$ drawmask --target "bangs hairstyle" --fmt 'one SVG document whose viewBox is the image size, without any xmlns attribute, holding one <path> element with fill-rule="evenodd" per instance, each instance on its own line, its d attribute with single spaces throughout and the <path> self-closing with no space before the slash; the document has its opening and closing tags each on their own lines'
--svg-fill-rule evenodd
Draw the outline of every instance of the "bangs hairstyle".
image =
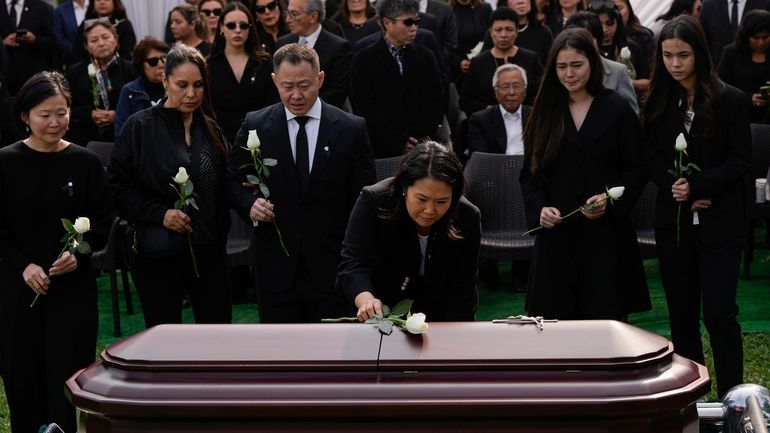
<svg viewBox="0 0 770 433">
<path fill-rule="evenodd" d="M 463 166 L 458 158 L 450 148 L 434 141 L 427 140 L 417 144 L 412 151 L 407 154 L 402 161 L 389 187 L 391 201 L 386 208 L 379 209 L 379 218 L 390 221 L 397 222 L 409 218 L 405 203 L 405 191 L 419 180 L 429 178 L 445 182 L 452 187 L 452 197 L 450 206 L 446 213 L 436 224 L 437 229 L 445 232 L 449 239 L 455 240 L 462 239 L 462 235 L 456 225 L 456 214 L 457 204 L 464 193 L 465 181 Z"/>
<path fill-rule="evenodd" d="M 14 115 L 16 121 L 23 131 L 26 126 L 22 119 L 22 115 L 27 116 L 32 109 L 47 99 L 53 96 L 60 95 L 65 99 L 68 110 L 72 104 L 72 99 L 68 83 L 65 78 L 61 73 L 54 71 L 45 71 L 37 73 L 27 80 L 18 92 L 14 102 Z"/>
<path fill-rule="evenodd" d="M 224 25 L 224 21 L 227 15 L 235 11 L 242 11 L 247 17 L 247 21 L 250 25 L 245 43 L 244 48 L 249 57 L 262 61 L 270 60 L 270 55 L 262 46 L 260 42 L 256 26 L 256 22 L 252 13 L 249 8 L 240 2 L 236 1 L 230 3 L 224 7 L 222 12 L 219 17 L 215 38 L 211 52 L 211 56 L 219 55 L 224 53 L 227 42 L 222 32 Z"/>
<path fill-rule="evenodd" d="M 565 129 L 564 119 L 568 112 L 569 98 L 569 93 L 560 81 L 556 72 L 556 57 L 562 50 L 573 49 L 587 58 L 590 68 L 590 75 L 585 87 L 589 94 L 596 96 L 604 89 L 603 82 L 603 68 L 600 56 L 594 44 L 591 34 L 583 28 L 568 28 L 558 34 L 553 43 L 546 62 L 545 72 L 541 81 L 538 93 L 524 131 L 524 140 L 526 151 L 531 154 L 531 163 L 530 168 L 533 174 L 542 180 L 550 166 L 557 157 Z"/>
<path fill-rule="evenodd" d="M 112 0 L 113 6 L 113 11 L 110 17 L 109 17 L 113 23 L 118 20 L 123 20 L 127 19 L 126 9 L 121 0 Z M 95 2 L 93 0 L 89 2 L 86 10 L 85 19 L 91 19 L 99 17 L 95 10 L 94 4 Z"/>
<path fill-rule="evenodd" d="M 770 12 L 762 9 L 756 9 L 747 13 L 743 18 L 737 32 L 735 40 L 733 44 L 737 51 L 745 55 L 750 55 L 751 49 L 749 42 L 750 37 L 759 33 L 764 32 L 770 33 Z"/>
<path fill-rule="evenodd" d="M 695 59 L 695 68 L 696 84 L 693 107 L 701 107 L 706 127 L 706 136 L 710 136 L 710 128 L 716 124 L 713 102 L 719 88 L 723 86 L 714 69 L 705 36 L 699 23 L 693 18 L 688 15 L 679 15 L 670 21 L 663 27 L 657 42 L 655 58 L 649 93 L 643 111 L 643 124 L 648 127 L 661 118 L 669 108 L 675 108 L 681 111 L 682 119 L 686 116 L 686 104 L 678 104 L 687 94 L 686 90 L 673 78 L 665 67 L 662 43 L 667 40 L 674 39 L 679 39 L 688 44 L 692 48 Z"/>
<path fill-rule="evenodd" d="M 204 124 L 204 131 L 220 153 L 226 157 L 227 151 L 220 134 L 211 119 L 215 118 L 210 96 L 210 87 L 209 78 L 206 61 L 203 56 L 197 49 L 187 46 L 180 42 L 176 42 L 166 56 L 164 68 L 165 80 L 169 80 L 175 70 L 182 65 L 190 63 L 196 66 L 199 70 L 203 82 L 204 94 L 202 103 L 195 114 L 198 115 Z"/>
</svg>

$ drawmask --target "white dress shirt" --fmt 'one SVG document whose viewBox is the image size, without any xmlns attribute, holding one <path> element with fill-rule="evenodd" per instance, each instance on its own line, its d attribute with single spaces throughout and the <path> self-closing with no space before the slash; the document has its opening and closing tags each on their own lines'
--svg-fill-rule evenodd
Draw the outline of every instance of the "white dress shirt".
<svg viewBox="0 0 770 433">
<path fill-rule="evenodd" d="M 316 43 L 322 29 L 322 25 L 319 25 L 317 29 L 314 32 L 307 36 L 299 36 L 298 43 L 302 43 L 303 39 L 305 41 L 305 45 L 306 45 L 310 48 L 314 48 L 315 43 Z"/>
<path fill-rule="evenodd" d="M 82 8 L 77 2 L 73 0 L 72 2 L 77 25 L 79 26 L 85 19 L 86 11 L 89 6 L 90 0 L 85 0 Z"/>
<path fill-rule="evenodd" d="M 498 105 L 505 125 L 507 142 L 506 153 L 508 155 L 524 155 L 522 115 L 522 106 L 520 105 L 516 111 L 512 113 L 508 112 L 502 105 Z"/>
<path fill-rule="evenodd" d="M 24 0 L 19 0 L 17 4 L 15 5 L 16 13 L 16 23 L 13 23 L 17 26 L 17 28 L 20 21 L 23 9 L 24 9 Z M 8 11 L 9 16 L 10 16 L 11 8 L 11 0 L 6 0 Z"/>
<path fill-rule="evenodd" d="M 320 98 L 317 98 L 315 103 L 305 115 L 309 117 L 305 127 L 308 140 L 308 174 L 312 171 L 313 162 L 318 136 L 322 107 Z M 299 130 L 299 123 L 293 118 L 298 117 L 285 108 L 290 142 L 292 153 L 296 162 L 296 137 Z"/>
<path fill-rule="evenodd" d="M 419 12 L 421 13 L 425 13 L 427 12 L 427 8 L 428 0 L 420 0 L 419 5 Z"/>
<path fill-rule="evenodd" d="M 738 17 L 737 21 L 739 26 L 740 26 L 743 14 L 746 4 L 747 0 L 738 0 L 737 5 L 738 13 Z M 732 22 L 732 10 L 733 0 L 727 0 L 728 6 L 727 4 L 728 14 L 728 22 Z"/>
</svg>

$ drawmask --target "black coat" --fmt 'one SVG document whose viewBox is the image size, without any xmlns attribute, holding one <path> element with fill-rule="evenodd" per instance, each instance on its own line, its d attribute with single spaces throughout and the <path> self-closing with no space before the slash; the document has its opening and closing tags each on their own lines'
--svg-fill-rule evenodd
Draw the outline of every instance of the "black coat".
<svg viewBox="0 0 770 433">
<path fill-rule="evenodd" d="M 767 106 L 761 107 L 754 106 L 751 101 L 752 94 L 756 93 L 760 93 L 760 87 L 765 86 L 770 77 L 770 50 L 765 51 L 765 61 L 761 63 L 756 63 L 751 59 L 751 54 L 748 49 L 744 52 L 740 52 L 734 47 L 730 45 L 723 49 L 721 59 L 718 64 L 718 72 L 720 77 L 724 82 L 733 86 L 744 92 L 748 97 L 746 101 L 749 105 L 750 119 L 752 123 L 769 123 L 770 119 L 765 120 L 769 109 Z"/>
<path fill-rule="evenodd" d="M 730 24 L 729 11 L 732 2 L 729 0 L 703 0 L 701 12 L 699 16 L 700 23 L 705 33 L 714 64 L 718 63 L 722 52 L 723 47 L 733 42 L 736 35 L 732 32 Z M 770 0 L 747 0 L 739 24 L 745 14 L 755 9 L 761 9 L 770 10 Z"/>
<path fill-rule="evenodd" d="M 437 129 L 442 122 L 444 102 L 440 74 L 435 57 L 427 48 L 413 44 L 404 49 L 404 74 L 400 75 L 398 67 L 385 42 L 385 37 L 363 50 L 354 56 L 352 68 L 351 93 L 354 111 L 367 120 L 367 129 L 372 142 L 375 158 L 389 157 L 402 154 L 408 137 L 420 139 L 431 137 L 435 138 Z"/>
<path fill-rule="evenodd" d="M 520 177 L 529 227 L 539 226 L 539 216 L 543 207 L 557 207 L 563 216 L 586 202 L 591 196 L 604 192 L 606 187 L 625 186 L 624 196 L 613 204 L 608 204 L 604 216 L 592 221 L 577 213 L 553 228 L 537 230 L 527 303 L 529 314 L 562 319 L 581 319 L 622 318 L 625 314 L 650 309 L 650 304 L 641 257 L 629 214 L 645 183 L 641 130 L 637 116 L 623 97 L 612 91 L 604 90 L 593 101 L 581 128 L 577 131 L 568 110 L 565 116 L 565 132 L 555 162 L 542 177 L 535 178 L 530 169 L 531 154 L 526 153 Z"/>
<path fill-rule="evenodd" d="M 387 305 L 393 306 L 405 298 L 416 300 L 411 312 L 424 312 L 429 321 L 473 321 L 478 302 L 477 285 L 477 272 L 481 230 L 479 210 L 464 197 L 457 203 L 455 225 L 461 231 L 462 239 L 452 240 L 447 236 L 445 226 L 446 220 L 441 220 L 434 225 L 427 243 L 424 276 L 418 276 L 422 255 L 414 221 L 405 213 L 392 221 L 379 217 L 380 209 L 392 206 L 393 197 L 388 187 L 393 179 L 389 178 L 369 187 L 364 188 L 353 210 L 343 243 L 342 258 L 338 271 L 337 288 L 343 292 L 351 304 L 358 294 L 368 291 Z M 402 290 L 403 283 L 409 277 L 406 289 Z"/>
<path fill-rule="evenodd" d="M 502 115 L 498 104 L 477 112 L 472 115 L 469 120 L 468 139 L 468 150 L 472 153 L 477 151 L 489 153 L 496 153 L 505 154 L 507 147 L 507 133 Z M 529 106 L 523 105 L 521 120 L 523 134 L 531 109 Z"/>
<path fill-rule="evenodd" d="M 36 39 L 33 44 L 21 43 L 19 47 L 6 47 L 10 63 L 5 85 L 14 96 L 24 83 L 33 75 L 38 72 L 50 69 L 51 65 L 51 50 L 54 45 L 53 38 L 53 8 L 48 4 L 40 0 L 26 0 L 24 5 L 17 29 L 26 29 L 35 35 Z M 11 33 L 13 29 L 8 12 L 9 0 L 0 0 L 0 35 L 3 39 Z"/>
</svg>

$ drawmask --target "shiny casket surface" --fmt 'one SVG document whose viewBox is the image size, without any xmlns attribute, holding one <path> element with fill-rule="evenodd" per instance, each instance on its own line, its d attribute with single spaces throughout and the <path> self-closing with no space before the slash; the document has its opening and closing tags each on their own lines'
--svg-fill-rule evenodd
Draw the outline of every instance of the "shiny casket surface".
<svg viewBox="0 0 770 433">
<path fill-rule="evenodd" d="M 161 325 L 111 345 L 102 354 L 103 360 L 76 374 L 67 383 L 68 395 L 80 411 L 81 432 L 392 432 L 396 429 L 412 432 L 698 432 L 698 421 L 694 402 L 709 390 L 710 382 L 705 367 L 673 354 L 672 344 L 662 337 L 616 321 L 565 321 L 545 324 L 543 331 L 531 324 L 433 323 L 426 334 L 410 335 L 395 329 L 391 335 L 383 335 L 371 324 L 262 325 Z"/>
</svg>

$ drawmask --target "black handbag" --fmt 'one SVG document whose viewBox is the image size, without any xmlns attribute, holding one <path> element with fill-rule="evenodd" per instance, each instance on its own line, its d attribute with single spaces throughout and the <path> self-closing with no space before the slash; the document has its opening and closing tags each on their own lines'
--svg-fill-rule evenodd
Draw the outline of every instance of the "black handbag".
<svg viewBox="0 0 770 433">
<path fill-rule="evenodd" d="M 185 248 L 186 244 L 185 235 L 169 230 L 162 226 L 151 224 L 136 223 L 132 225 L 133 229 L 133 241 L 132 250 L 136 253 L 146 257 L 155 258 L 160 258 L 169 257 L 178 254 Z"/>
</svg>

